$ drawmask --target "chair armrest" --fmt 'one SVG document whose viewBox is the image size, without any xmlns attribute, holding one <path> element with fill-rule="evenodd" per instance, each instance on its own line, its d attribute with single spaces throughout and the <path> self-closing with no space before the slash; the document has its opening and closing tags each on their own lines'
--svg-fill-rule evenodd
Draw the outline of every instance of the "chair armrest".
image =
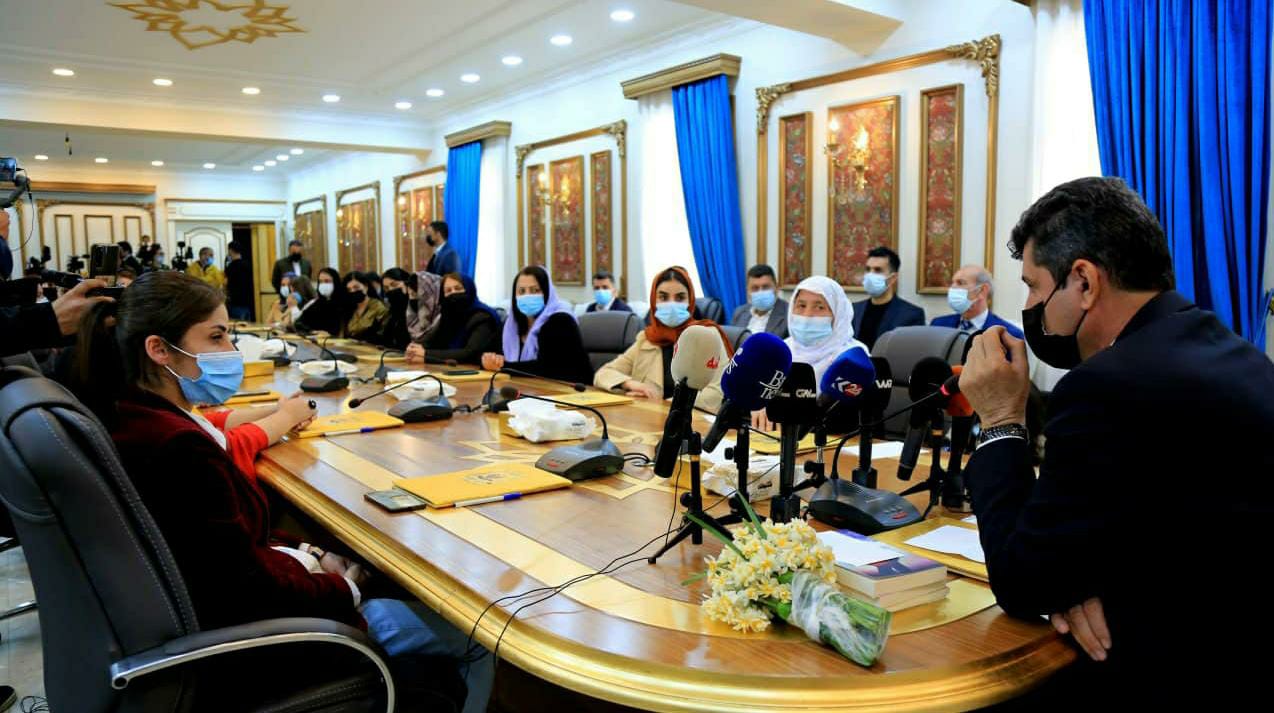
<svg viewBox="0 0 1274 713">
<path fill-rule="evenodd" d="M 328 643 L 348 647 L 366 656 L 379 670 L 387 689 L 387 711 L 394 711 L 395 687 L 383 651 L 362 631 L 332 620 L 317 618 L 276 618 L 199 632 L 174 639 L 154 648 L 126 657 L 112 664 L 110 671 L 112 687 L 119 690 L 125 689 L 133 679 L 170 668 L 227 653 L 291 643 Z"/>
</svg>

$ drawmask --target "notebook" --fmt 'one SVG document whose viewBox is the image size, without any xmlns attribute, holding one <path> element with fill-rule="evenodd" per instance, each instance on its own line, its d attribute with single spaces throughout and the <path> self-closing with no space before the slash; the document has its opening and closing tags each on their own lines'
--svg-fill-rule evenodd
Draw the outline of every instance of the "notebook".
<svg viewBox="0 0 1274 713">
<path fill-rule="evenodd" d="M 780 441 L 776 439 L 771 439 L 764 436 L 753 435 L 750 441 L 751 451 L 766 455 L 779 455 L 781 450 Z M 797 454 L 813 452 L 816 448 L 814 434 L 810 433 L 797 444 Z M 834 446 L 834 441 L 829 440 Z"/>
<path fill-rule="evenodd" d="M 898 548 L 909 551 L 934 560 L 944 565 L 952 572 L 987 582 L 989 578 L 986 565 L 955 554 L 949 554 L 907 544 L 907 541 L 943 527 L 952 526 L 970 529 L 976 534 L 976 527 L 948 517 L 937 517 L 912 524 L 904 527 L 874 535 L 873 539 Z"/>
<path fill-rule="evenodd" d="M 416 495 L 425 500 L 431 507 L 440 508 L 448 507 L 457 502 L 513 494 L 523 495 L 571 486 L 571 481 L 557 475 L 540 470 L 531 464 L 521 463 L 495 463 L 467 470 L 423 477 L 402 479 L 395 482 L 396 487 Z"/>
<path fill-rule="evenodd" d="M 331 415 L 316 418 L 306 429 L 299 431 L 296 435 L 301 438 L 315 437 L 325 435 L 341 435 L 402 426 L 404 421 L 379 411 L 368 411 L 364 412 L 351 412 Z"/>
<path fill-rule="evenodd" d="M 560 402 L 581 406 L 599 407 L 626 404 L 634 402 L 632 397 L 617 393 L 613 394 L 596 391 L 585 391 L 583 392 L 575 392 L 562 395 L 547 395 L 548 398 L 552 398 Z"/>
<path fill-rule="evenodd" d="M 938 562 L 922 556 L 890 547 L 851 531 L 843 530 L 818 533 L 819 540 L 833 549 L 837 556 L 836 576 L 842 585 L 871 597 L 881 597 L 912 589 L 927 587 L 946 580 L 946 568 Z M 854 558 L 860 549 L 868 553 L 862 558 Z"/>
</svg>

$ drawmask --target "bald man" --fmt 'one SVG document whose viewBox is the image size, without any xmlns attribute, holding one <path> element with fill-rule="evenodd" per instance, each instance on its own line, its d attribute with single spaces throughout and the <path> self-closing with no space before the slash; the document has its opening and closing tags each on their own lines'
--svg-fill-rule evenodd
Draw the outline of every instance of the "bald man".
<svg viewBox="0 0 1274 713">
<path fill-rule="evenodd" d="M 948 304 L 955 313 L 937 318 L 931 321 L 931 326 L 953 327 L 965 331 L 972 332 L 995 326 L 1003 326 L 1010 334 L 1019 339 L 1023 339 L 1023 333 L 1019 327 L 999 317 L 990 311 L 988 304 L 993 291 L 992 275 L 980 265 L 966 265 L 955 273 L 948 291 Z"/>
</svg>

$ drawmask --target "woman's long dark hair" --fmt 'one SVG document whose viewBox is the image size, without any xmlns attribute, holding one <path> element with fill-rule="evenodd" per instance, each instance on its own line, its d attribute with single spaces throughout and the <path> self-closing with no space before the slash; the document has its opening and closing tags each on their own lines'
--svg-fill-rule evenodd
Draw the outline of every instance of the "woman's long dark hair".
<svg viewBox="0 0 1274 713">
<path fill-rule="evenodd" d="M 541 266 L 526 266 L 515 275 L 513 283 L 511 306 L 511 311 L 518 325 L 519 336 L 526 336 L 531 323 L 527 316 L 521 312 L 517 305 L 517 283 L 519 278 L 525 275 L 534 277 L 540 288 L 542 295 L 547 302 L 549 295 L 549 279 L 547 273 Z"/>
<path fill-rule="evenodd" d="M 223 294 L 200 280 L 178 271 L 156 271 L 143 274 L 128 287 L 116 303 L 98 303 L 84 315 L 78 330 L 75 365 L 72 375 L 72 391 L 108 424 L 113 419 L 115 403 L 126 388 L 151 386 L 157 383 L 164 371 L 145 354 L 145 340 L 155 334 L 174 346 L 179 344 L 190 327 L 207 319 L 224 301 Z"/>
<path fill-rule="evenodd" d="M 291 287 L 292 291 L 298 295 L 298 307 L 302 307 L 316 297 L 316 290 L 309 278 L 303 275 L 297 275 L 292 278 Z"/>
<path fill-rule="evenodd" d="M 342 301 L 341 296 L 344 291 L 344 283 L 341 275 L 335 268 L 329 267 L 325 267 L 319 270 L 320 275 L 326 274 L 331 278 L 334 285 L 333 292 L 329 299 L 338 303 Z M 316 282 L 316 293 L 317 291 L 317 280 Z"/>
</svg>

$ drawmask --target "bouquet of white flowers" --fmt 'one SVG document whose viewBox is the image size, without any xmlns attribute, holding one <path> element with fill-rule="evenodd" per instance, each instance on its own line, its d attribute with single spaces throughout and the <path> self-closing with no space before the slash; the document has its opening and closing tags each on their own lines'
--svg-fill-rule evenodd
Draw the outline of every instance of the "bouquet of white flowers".
<svg viewBox="0 0 1274 713">
<path fill-rule="evenodd" d="M 891 620 L 890 611 L 848 596 L 836 586 L 835 557 L 830 548 L 820 543 L 813 528 L 801 520 L 785 523 L 761 522 L 747 503 L 743 503 L 750 519 L 749 526 L 735 531 L 733 538 L 691 515 L 686 515 L 727 545 L 718 556 L 705 558 L 708 569 L 683 584 L 706 578 L 712 589 L 701 606 L 710 618 L 742 631 L 764 632 L 774 615 L 804 630 L 811 639 L 830 645 L 853 662 L 870 667 L 885 647 Z"/>
</svg>

